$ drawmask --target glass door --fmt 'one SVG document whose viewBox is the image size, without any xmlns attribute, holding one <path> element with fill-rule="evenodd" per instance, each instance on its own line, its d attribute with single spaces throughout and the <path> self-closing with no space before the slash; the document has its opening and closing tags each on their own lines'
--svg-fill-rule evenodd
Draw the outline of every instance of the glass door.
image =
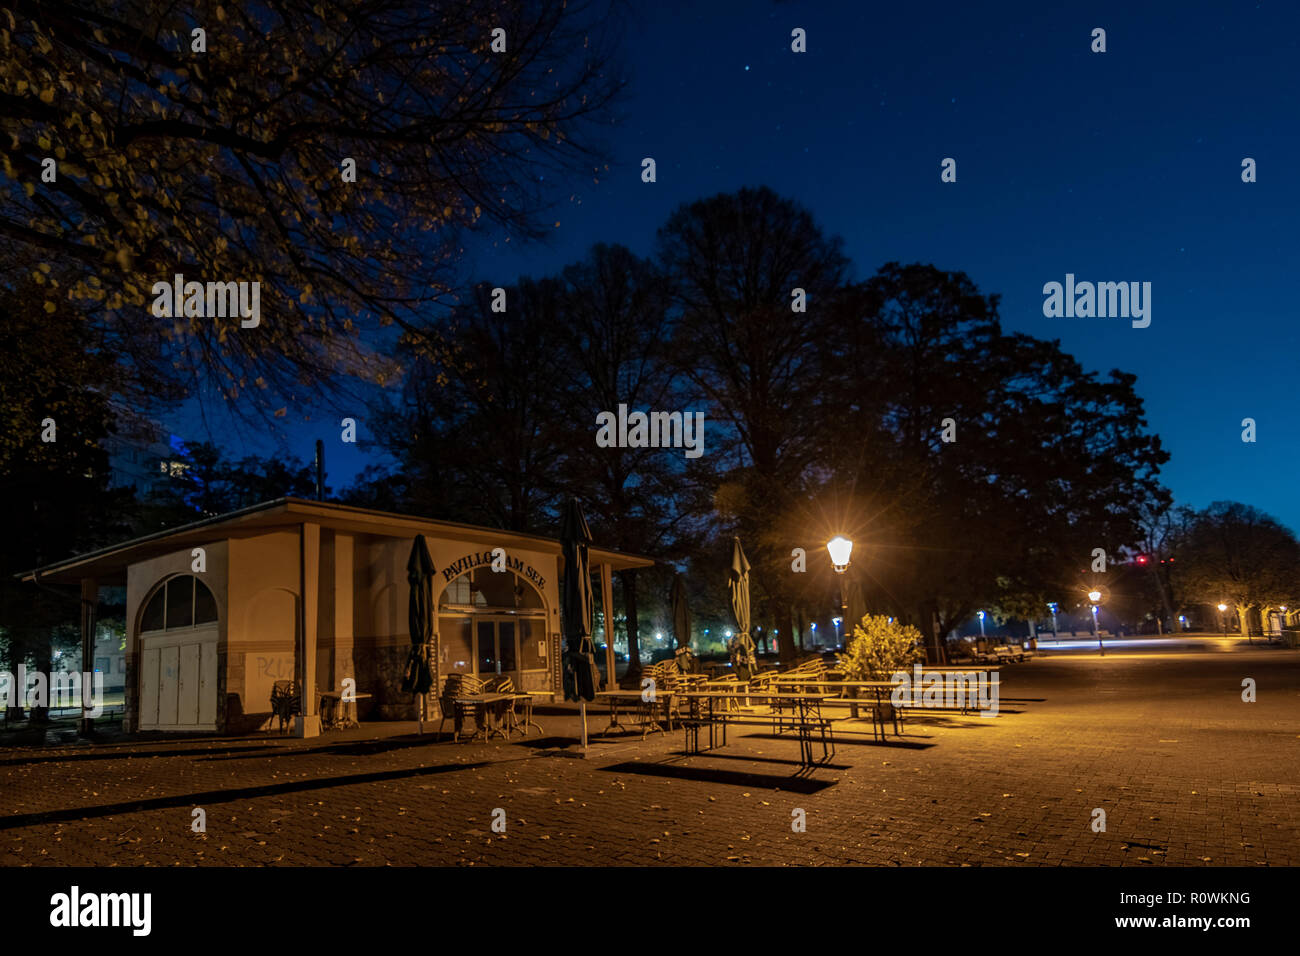
<svg viewBox="0 0 1300 956">
<path fill-rule="evenodd" d="M 485 679 L 500 673 L 499 658 L 496 648 L 496 621 L 479 619 L 476 623 L 476 671 L 478 676 Z"/>
<path fill-rule="evenodd" d="M 519 665 L 519 650 L 516 623 L 513 619 L 481 618 L 475 620 L 475 646 L 476 672 L 479 677 L 485 679 L 498 675 L 510 677 L 517 689 L 522 687 Z"/>
</svg>

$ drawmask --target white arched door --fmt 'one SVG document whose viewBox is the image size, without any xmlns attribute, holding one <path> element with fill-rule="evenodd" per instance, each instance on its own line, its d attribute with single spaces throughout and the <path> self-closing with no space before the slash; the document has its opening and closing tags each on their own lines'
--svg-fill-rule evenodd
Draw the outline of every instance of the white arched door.
<svg viewBox="0 0 1300 956">
<path fill-rule="evenodd" d="M 146 605 L 140 627 L 140 730 L 189 731 L 217 730 L 217 657 L 218 631 L 215 600 L 206 586 L 196 578 L 188 575 L 171 578 L 157 589 Z"/>
</svg>

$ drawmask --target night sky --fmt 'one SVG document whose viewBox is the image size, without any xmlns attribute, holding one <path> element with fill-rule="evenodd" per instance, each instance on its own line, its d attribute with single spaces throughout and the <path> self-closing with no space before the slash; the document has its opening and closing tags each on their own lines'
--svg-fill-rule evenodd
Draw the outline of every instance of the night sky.
<svg viewBox="0 0 1300 956">
<path fill-rule="evenodd" d="M 523 274 L 544 275 L 580 257 L 596 241 L 619 242 L 648 255 L 657 229 L 680 202 L 761 183 L 806 205 L 828 233 L 841 235 L 860 279 L 888 260 L 927 262 L 968 273 L 983 292 L 1001 294 L 1003 326 L 1060 342 L 1090 369 L 1134 371 L 1149 420 L 1173 457 L 1161 474 L 1179 503 L 1200 508 L 1219 498 L 1246 501 L 1300 530 L 1300 503 L 1293 492 L 1300 466 L 1294 410 L 1300 390 L 1296 355 L 1297 187 L 1300 12 L 1294 3 L 1176 3 L 996 4 L 751 3 L 652 3 L 631 10 L 624 52 L 630 85 L 606 140 L 615 161 L 601 181 L 557 183 L 554 238 L 546 245 L 495 247 L 486 236 L 465 265 L 467 274 L 505 284 Z M 201 420 L 191 406 L 165 421 L 180 436 L 216 439 L 235 455 L 285 449 L 309 459 L 315 437 L 326 438 L 330 485 L 339 488 L 373 458 L 338 442 L 337 415 L 303 408 L 276 439 Z M 1152 282 L 1152 324 L 1137 330 L 1124 318 L 1044 318 L 1042 287 L 1068 273 L 1078 280 Z M 646 155 L 657 159 L 658 182 L 642 184 L 639 164 Z M 957 183 L 940 182 L 940 160 L 957 159 Z M 808 53 L 791 53 L 791 29 L 807 30 Z M 1257 421 L 1257 443 L 1242 443 L 1242 418 Z M 1095 27 L 1106 29 L 1107 53 L 1090 52 Z M 1242 183 L 1244 157 L 1256 159 L 1258 182 Z"/>
</svg>

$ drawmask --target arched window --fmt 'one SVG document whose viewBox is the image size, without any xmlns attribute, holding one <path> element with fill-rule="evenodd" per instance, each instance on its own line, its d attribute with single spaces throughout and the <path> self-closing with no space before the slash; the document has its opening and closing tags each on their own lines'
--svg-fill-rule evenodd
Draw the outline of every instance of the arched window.
<svg viewBox="0 0 1300 956">
<path fill-rule="evenodd" d="M 171 578 L 157 588 L 147 603 L 141 619 L 141 632 L 188 628 L 217 622 L 217 605 L 214 596 L 205 584 L 194 576 L 182 575 Z"/>
<path fill-rule="evenodd" d="M 494 572 L 488 567 L 480 567 L 464 573 L 448 583 L 442 597 L 442 606 L 449 606 L 502 609 L 511 608 L 522 610 L 541 610 L 544 606 L 541 595 L 527 580 L 510 571 Z"/>
</svg>

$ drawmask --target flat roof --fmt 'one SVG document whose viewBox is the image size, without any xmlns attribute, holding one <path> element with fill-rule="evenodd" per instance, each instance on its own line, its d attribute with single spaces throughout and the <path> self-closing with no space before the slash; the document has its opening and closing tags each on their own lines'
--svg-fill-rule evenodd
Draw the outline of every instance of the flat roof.
<svg viewBox="0 0 1300 956">
<path fill-rule="evenodd" d="M 367 509 L 348 505 L 284 497 L 171 529 L 160 531 L 18 574 L 22 581 L 46 581 L 56 583 L 75 583 L 84 577 L 97 578 L 103 583 L 124 583 L 127 566 L 167 553 L 220 540 L 255 536 L 309 522 L 337 531 L 394 537 L 413 537 L 418 533 L 430 538 L 450 538 L 496 546 L 505 541 L 560 556 L 560 540 L 549 537 Z M 652 567 L 656 562 L 653 558 L 592 546 L 590 550 L 591 564 L 609 564 L 612 570 Z"/>
</svg>

